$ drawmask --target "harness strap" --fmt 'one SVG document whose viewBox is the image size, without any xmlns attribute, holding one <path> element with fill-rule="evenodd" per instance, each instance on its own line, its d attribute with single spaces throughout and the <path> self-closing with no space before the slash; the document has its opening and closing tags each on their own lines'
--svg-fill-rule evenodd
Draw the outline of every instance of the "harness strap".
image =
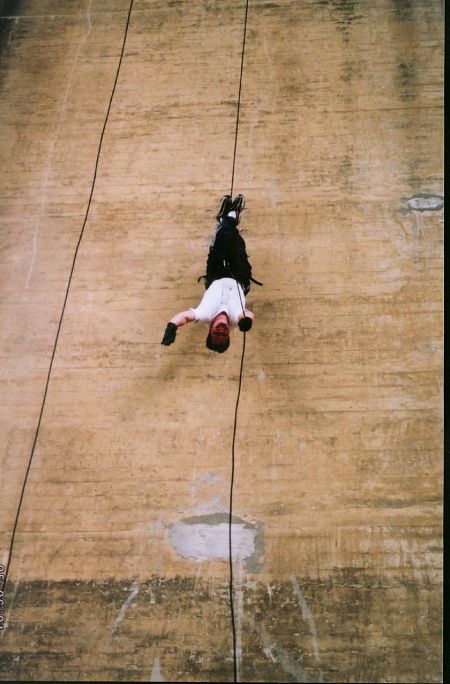
<svg viewBox="0 0 450 684">
<path fill-rule="evenodd" d="M 255 284 L 259 286 L 263 286 L 263 284 L 252 277 L 250 276 L 249 280 Z M 197 279 L 197 282 L 200 282 L 200 280 L 205 279 L 206 281 L 207 276 L 206 274 L 201 276 Z M 231 271 L 230 272 L 231 274 Z"/>
</svg>

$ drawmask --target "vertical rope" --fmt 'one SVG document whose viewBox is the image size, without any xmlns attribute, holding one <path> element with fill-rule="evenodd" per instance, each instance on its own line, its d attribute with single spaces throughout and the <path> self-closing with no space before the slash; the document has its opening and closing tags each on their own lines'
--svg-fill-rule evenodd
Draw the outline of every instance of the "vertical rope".
<svg viewBox="0 0 450 684">
<path fill-rule="evenodd" d="M 237 661 L 236 630 L 233 591 L 234 583 L 233 568 L 232 545 L 232 525 L 233 503 L 233 494 L 235 471 L 235 444 L 237 425 L 238 410 L 242 384 L 243 370 L 246 341 L 246 333 L 243 331 L 243 342 L 240 366 L 238 390 L 236 401 L 234 419 L 232 443 L 232 456 L 230 486 L 229 511 L 229 588 L 232 634 L 233 656 L 233 681 L 238 682 Z M 246 36 L 248 13 L 249 0 L 246 0 L 245 11 L 244 29 L 242 46 L 240 72 L 234 146 L 230 194 L 233 195 L 236 156 L 239 126 L 241 97 Z M 238 282 L 236 282 L 242 309 L 245 317 L 245 309 L 243 305 Z"/>
<path fill-rule="evenodd" d="M 240 366 L 238 390 L 235 408 L 232 444 L 232 464 L 230 486 L 229 519 L 229 573 L 230 581 L 229 585 L 230 597 L 230 604 L 233 640 L 233 681 L 237 682 L 237 662 L 236 631 L 233 592 L 233 570 L 232 547 L 232 524 L 233 502 L 233 491 L 235 471 L 235 442 L 237 426 L 237 421 L 239 401 L 241 392 L 246 341 L 246 334 L 244 331 L 243 336 L 243 343 Z"/>
<path fill-rule="evenodd" d="M 58 326 L 52 353 L 43 396 L 38 422 L 30 455 L 24 479 L 14 524 L 9 547 L 8 560 L 3 574 L 2 591 L 4 591 L 9 573 L 18 523 L 22 507 L 25 491 L 40 430 L 44 410 L 56 351 L 73 276 L 77 257 L 79 249 L 87 221 L 94 191 L 103 140 L 117 84 L 124 53 L 132 9 L 134 0 L 130 0 L 129 8 L 122 46 L 119 61 L 106 115 L 100 137 L 90 194 L 81 230 L 75 250 Z"/>
<path fill-rule="evenodd" d="M 241 56 L 240 75 L 238 97 L 236 120 L 235 135 L 233 159 L 230 194 L 233 195 L 236 156 L 239 124 L 241 95 L 243 74 L 244 57 L 245 51 L 246 37 L 248 13 L 249 0 L 246 0 L 245 11 L 244 30 L 242 48 Z"/>
</svg>

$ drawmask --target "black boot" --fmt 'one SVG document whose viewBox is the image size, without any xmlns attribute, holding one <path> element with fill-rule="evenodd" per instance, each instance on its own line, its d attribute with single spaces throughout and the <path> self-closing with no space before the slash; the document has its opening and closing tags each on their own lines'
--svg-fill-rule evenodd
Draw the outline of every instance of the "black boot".
<svg viewBox="0 0 450 684">
<path fill-rule="evenodd" d="M 245 209 L 245 199 L 243 195 L 244 194 L 238 194 L 234 199 L 232 203 L 231 210 L 234 210 L 238 214 Z"/>
<path fill-rule="evenodd" d="M 232 204 L 233 204 L 231 195 L 224 195 L 221 200 L 221 202 L 218 214 L 216 215 L 216 219 L 219 221 L 228 214 L 228 213 L 232 208 Z"/>
</svg>

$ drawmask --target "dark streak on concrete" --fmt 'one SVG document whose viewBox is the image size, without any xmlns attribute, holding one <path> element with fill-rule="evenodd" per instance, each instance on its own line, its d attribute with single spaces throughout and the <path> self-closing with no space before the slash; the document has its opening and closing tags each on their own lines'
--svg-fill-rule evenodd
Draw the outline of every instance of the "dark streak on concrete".
<svg viewBox="0 0 450 684">
<path fill-rule="evenodd" d="M 414 21 L 413 8 L 413 3 L 409 0 L 393 0 L 394 10 L 394 15 L 397 20 L 402 21 Z"/>
<path fill-rule="evenodd" d="M 350 84 L 355 78 L 359 78 L 362 76 L 363 72 L 362 66 L 360 62 L 350 61 L 345 61 L 343 65 L 342 73 L 340 79 L 345 83 Z"/>
<path fill-rule="evenodd" d="M 14 18 L 20 15 L 23 2 L 23 0 L 0 0 L 0 19 L 6 17 L 10 17 Z"/>
<path fill-rule="evenodd" d="M 410 62 L 402 62 L 397 65 L 397 71 L 395 77 L 395 82 L 400 99 L 405 102 L 415 100 L 417 96 L 416 86 L 417 76 L 416 64 L 413 58 Z"/>
<path fill-rule="evenodd" d="M 348 499 L 348 503 L 351 505 L 361 507 L 370 507 L 386 509 L 393 508 L 406 508 L 414 506 L 421 506 L 441 504 L 442 502 L 441 497 L 428 497 L 430 498 L 418 500 L 411 498 L 389 498 L 369 499 L 365 500 L 359 499 Z"/>
<path fill-rule="evenodd" d="M 331 15 L 336 23 L 338 29 L 342 32 L 345 43 L 349 43 L 350 33 L 350 29 L 353 24 L 358 22 L 364 17 L 361 15 L 356 13 L 357 0 L 328 0 L 328 5 L 331 11 Z"/>
<path fill-rule="evenodd" d="M 350 191 L 354 188 L 353 175 L 353 160 L 352 151 L 348 150 L 343 158 L 340 160 L 338 173 L 340 180 L 342 189 L 346 191 Z"/>
<path fill-rule="evenodd" d="M 20 14 L 23 0 L 0 0 L 0 91 L 2 87 L 8 68 L 8 60 L 11 48 L 11 38 L 16 25 L 17 18 Z"/>
</svg>

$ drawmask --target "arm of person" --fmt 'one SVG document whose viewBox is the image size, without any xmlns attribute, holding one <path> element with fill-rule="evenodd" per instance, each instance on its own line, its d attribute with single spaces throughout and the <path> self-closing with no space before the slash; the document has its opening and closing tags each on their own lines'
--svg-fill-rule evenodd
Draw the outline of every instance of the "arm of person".
<svg viewBox="0 0 450 684">
<path fill-rule="evenodd" d="M 169 322 L 166 327 L 165 333 L 161 343 L 162 345 L 169 346 L 175 342 L 176 336 L 176 332 L 179 327 L 189 322 L 195 320 L 195 315 L 194 310 L 190 309 L 174 315 Z"/>
<path fill-rule="evenodd" d="M 251 311 L 246 309 L 245 312 L 245 317 L 247 317 L 251 319 L 253 321 L 255 317 L 255 314 Z M 240 314 L 238 321 L 239 319 L 240 321 L 243 317 L 244 319 L 244 314 Z"/>
<path fill-rule="evenodd" d="M 248 310 L 245 310 L 245 317 L 243 313 L 239 316 L 238 325 L 239 329 L 243 332 L 247 332 L 251 329 L 254 318 L 254 313 Z"/>
<path fill-rule="evenodd" d="M 175 314 L 169 321 L 179 327 L 195 320 L 195 315 L 194 310 L 191 309 Z"/>
</svg>

